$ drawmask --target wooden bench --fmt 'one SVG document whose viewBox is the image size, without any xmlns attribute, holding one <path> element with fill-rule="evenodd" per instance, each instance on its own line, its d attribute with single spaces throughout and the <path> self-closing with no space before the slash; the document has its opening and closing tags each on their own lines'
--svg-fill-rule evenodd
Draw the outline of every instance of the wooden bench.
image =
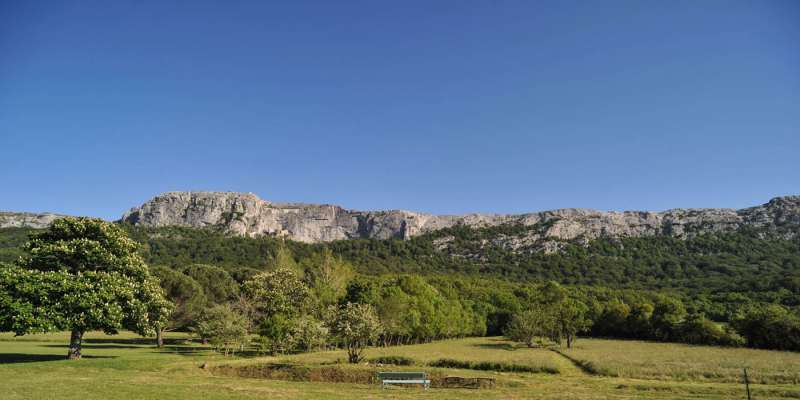
<svg viewBox="0 0 800 400">
<path fill-rule="evenodd" d="M 430 385 L 430 380 L 427 379 L 427 374 L 424 372 L 378 372 L 378 378 L 382 384 L 382 389 L 388 384 L 418 384 L 423 385 L 426 390 Z"/>
</svg>

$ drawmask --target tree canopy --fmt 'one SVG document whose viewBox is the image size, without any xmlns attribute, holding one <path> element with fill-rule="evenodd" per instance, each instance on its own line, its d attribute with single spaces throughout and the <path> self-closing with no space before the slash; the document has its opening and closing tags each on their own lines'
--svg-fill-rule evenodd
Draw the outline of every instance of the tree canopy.
<svg viewBox="0 0 800 400">
<path fill-rule="evenodd" d="M 88 330 L 102 330 L 110 334 L 124 328 L 145 335 L 154 333 L 165 324 L 173 306 L 165 297 L 157 280 L 150 276 L 147 266 L 137 252 L 137 245 L 118 225 L 98 219 L 66 217 L 55 220 L 49 229 L 33 236 L 24 247 L 28 254 L 14 266 L 3 266 L 0 270 L 0 329 L 12 331 L 19 335 L 28 333 L 67 330 L 72 332 L 68 358 L 80 358 L 83 333 Z"/>
</svg>

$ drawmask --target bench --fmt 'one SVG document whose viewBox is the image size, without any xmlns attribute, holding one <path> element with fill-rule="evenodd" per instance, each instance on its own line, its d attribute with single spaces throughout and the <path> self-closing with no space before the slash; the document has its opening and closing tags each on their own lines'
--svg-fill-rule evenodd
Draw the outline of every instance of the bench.
<svg viewBox="0 0 800 400">
<path fill-rule="evenodd" d="M 427 374 L 424 372 L 378 372 L 378 378 L 382 384 L 382 389 L 388 384 L 418 384 L 423 385 L 426 390 L 430 385 L 430 380 L 427 379 Z"/>
</svg>

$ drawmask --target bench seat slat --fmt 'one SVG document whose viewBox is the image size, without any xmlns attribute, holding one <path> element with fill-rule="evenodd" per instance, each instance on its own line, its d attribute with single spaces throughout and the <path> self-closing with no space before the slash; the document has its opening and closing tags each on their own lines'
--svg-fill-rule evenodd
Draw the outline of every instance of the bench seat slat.
<svg viewBox="0 0 800 400">
<path fill-rule="evenodd" d="M 430 384 L 430 380 L 398 380 L 386 379 L 382 381 L 382 383 L 387 384 Z"/>
</svg>

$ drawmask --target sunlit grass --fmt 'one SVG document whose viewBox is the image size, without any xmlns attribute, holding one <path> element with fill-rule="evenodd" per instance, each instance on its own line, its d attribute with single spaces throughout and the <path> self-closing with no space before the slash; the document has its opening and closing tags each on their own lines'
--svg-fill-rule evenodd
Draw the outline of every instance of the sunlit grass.
<svg viewBox="0 0 800 400">
<path fill-rule="evenodd" d="M 590 371 L 604 376 L 689 381 L 743 382 L 743 368 L 748 368 L 748 375 L 751 382 L 764 383 L 785 383 L 800 384 L 800 353 L 740 348 L 725 348 L 706 346 L 694 346 L 681 344 L 595 339 L 579 340 L 572 349 L 562 349 L 564 354 L 577 361 Z"/>
<path fill-rule="evenodd" d="M 510 348 L 502 340 L 494 338 L 475 338 L 401 347 L 368 349 L 366 355 L 371 358 L 384 354 L 405 355 L 419 361 L 420 365 L 388 368 L 437 371 L 423 364 L 441 358 L 501 361 L 519 363 L 539 363 L 552 362 L 560 368 L 561 374 L 505 373 L 448 369 L 438 369 L 450 375 L 495 377 L 498 382 L 497 388 L 484 390 L 397 388 L 382 390 L 376 385 L 318 382 L 297 382 L 214 375 L 212 369 L 199 368 L 204 363 L 214 366 L 291 361 L 311 366 L 331 362 L 344 357 L 342 352 L 326 352 L 278 357 L 239 358 L 221 356 L 196 343 L 186 344 L 184 340 L 170 341 L 165 349 L 156 349 L 150 341 L 129 333 L 109 337 L 99 333 L 88 333 L 82 361 L 65 361 L 68 333 L 37 336 L 26 336 L 24 340 L 13 340 L 12 335 L 0 335 L 0 398 L 13 400 L 50 398 L 84 400 L 151 399 L 156 400 L 237 399 L 459 399 L 477 397 L 484 399 L 669 399 L 673 400 L 690 398 L 717 399 L 745 398 L 742 384 L 698 381 L 654 380 L 611 377 L 584 374 L 566 359 L 553 352 L 542 349 Z M 754 399 L 800 398 L 800 387 L 790 384 L 753 385 Z M 655 351 L 660 351 L 657 343 L 617 342 L 623 352 L 629 346 L 654 346 Z M 596 345 L 593 340 L 580 340 L 578 346 Z M 342 364 L 341 368 L 374 368 L 366 365 L 353 366 Z M 648 351 L 628 352 L 648 358 Z M 792 361 L 797 354 L 779 353 Z M 186 338 L 176 334 L 168 334 L 167 339 Z M 724 353 L 730 350 L 709 348 Z"/>
<path fill-rule="evenodd" d="M 546 349 L 534 348 L 529 348 L 498 338 L 468 338 L 456 340 L 448 340 L 416 345 L 370 348 L 365 353 L 367 360 L 380 357 L 393 356 L 399 356 L 411 358 L 418 365 L 424 366 L 441 359 L 450 359 L 478 363 L 482 362 L 516 364 L 547 372 L 559 371 L 561 365 L 558 360 L 560 356 Z M 286 360 L 304 363 L 329 363 L 346 359 L 346 354 L 341 351 L 331 351 L 296 355 L 285 357 Z"/>
</svg>

